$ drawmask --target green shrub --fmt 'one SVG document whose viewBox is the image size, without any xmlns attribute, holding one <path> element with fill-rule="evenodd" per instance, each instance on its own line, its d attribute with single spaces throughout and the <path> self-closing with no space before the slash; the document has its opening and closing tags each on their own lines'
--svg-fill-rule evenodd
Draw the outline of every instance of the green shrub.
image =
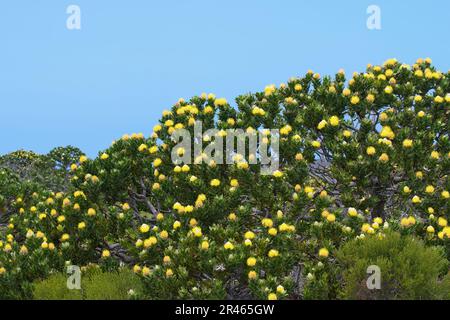
<svg viewBox="0 0 450 320">
<path fill-rule="evenodd" d="M 443 250 L 439 247 L 426 247 L 422 241 L 410 236 L 402 236 L 397 233 L 389 233 L 382 237 L 376 236 L 353 240 L 342 247 L 337 254 L 338 262 L 343 266 L 343 287 L 341 291 L 342 298 L 349 299 L 438 299 L 443 298 L 443 289 L 448 280 L 440 282 L 439 277 L 447 272 L 448 262 L 445 258 Z M 366 282 L 371 273 L 367 273 L 367 268 L 372 265 L 379 266 L 381 273 L 381 289 L 367 289 Z"/>
<path fill-rule="evenodd" d="M 34 290 L 34 299 L 37 300 L 83 300 L 82 290 L 69 290 L 67 287 L 67 276 L 61 273 L 57 273 L 49 277 L 48 279 L 35 283 Z"/>
<path fill-rule="evenodd" d="M 34 290 L 34 299 L 37 300 L 126 300 L 140 295 L 141 291 L 141 283 L 138 277 L 130 271 L 126 269 L 122 269 L 117 272 L 104 272 L 99 269 L 90 268 L 82 274 L 80 290 L 71 290 L 67 289 L 67 276 L 61 273 L 55 274 L 51 276 L 46 280 L 35 283 Z M 129 294 L 130 290 L 134 291 L 134 295 Z"/>
<path fill-rule="evenodd" d="M 85 277 L 85 281 L 82 280 L 82 287 L 84 291 L 86 300 L 127 300 L 134 297 L 128 293 L 132 290 L 136 294 L 133 296 L 139 296 L 142 290 L 141 287 L 141 282 L 138 276 L 137 276 L 131 271 L 127 269 L 123 269 L 118 272 L 103 272 L 98 270 L 88 273 Z"/>
</svg>

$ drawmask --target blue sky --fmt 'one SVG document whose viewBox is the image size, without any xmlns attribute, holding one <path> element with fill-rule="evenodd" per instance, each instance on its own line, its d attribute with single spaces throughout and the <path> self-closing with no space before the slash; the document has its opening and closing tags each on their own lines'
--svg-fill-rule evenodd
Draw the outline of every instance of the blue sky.
<svg viewBox="0 0 450 320">
<path fill-rule="evenodd" d="M 362 71 L 368 63 L 380 63 L 392 56 L 409 64 L 419 57 L 431 57 L 436 65 L 444 72 L 450 68 L 449 18 L 450 2 L 446 0 L 417 1 L 411 0 L 329 1 L 201 0 L 167 0 L 163 1 L 141 0 L 118 1 L 94 0 L 3 0 L 0 5 L 0 154 L 23 148 L 45 153 L 55 146 L 72 144 L 79 147 L 91 156 L 110 145 L 111 141 L 125 133 L 140 132 L 148 134 L 164 109 L 170 108 L 179 97 L 189 98 L 202 92 L 212 92 L 229 100 L 242 93 L 259 90 L 269 83 L 279 84 L 290 77 L 303 74 L 309 69 L 325 74 L 331 74 L 343 67 L 347 72 Z M 366 9 L 373 3 L 381 8 L 382 30 L 368 30 Z M 68 30 L 66 9 L 71 3 L 81 7 L 81 30 Z"/>
</svg>

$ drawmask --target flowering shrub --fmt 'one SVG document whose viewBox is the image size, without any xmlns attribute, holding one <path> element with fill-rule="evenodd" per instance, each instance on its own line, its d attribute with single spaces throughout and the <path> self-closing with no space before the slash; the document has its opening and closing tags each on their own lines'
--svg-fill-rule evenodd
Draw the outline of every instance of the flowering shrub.
<svg viewBox="0 0 450 320">
<path fill-rule="evenodd" d="M 99 263 L 104 270 L 115 270 L 120 263 L 128 265 L 142 280 L 146 297 L 156 299 L 258 298 L 263 299 L 336 298 L 341 287 L 335 254 L 342 245 L 355 238 L 380 237 L 389 229 L 397 230 L 403 236 L 412 235 L 422 238 L 429 246 L 444 246 L 449 256 L 450 227 L 446 225 L 450 212 L 450 140 L 450 74 L 436 70 L 429 59 L 419 59 L 412 67 L 392 59 L 379 66 L 368 66 L 364 73 L 355 73 L 349 81 L 342 70 L 332 77 L 324 77 L 312 72 L 279 86 L 269 85 L 261 92 L 238 96 L 234 108 L 223 98 L 217 98 L 212 94 L 203 94 L 188 100 L 180 99 L 171 109 L 165 111 L 149 137 L 139 134 L 125 135 L 95 159 L 82 156 L 70 166 L 71 187 L 64 193 L 60 190 L 42 191 L 27 199 L 19 195 L 14 203 L 15 211 L 0 243 L 0 285 L 14 292 L 16 284 L 47 276 L 52 269 L 62 271 L 67 260 L 75 264 Z M 221 164 L 214 155 L 227 153 L 224 146 L 209 153 L 207 148 L 194 156 L 193 163 L 173 162 L 173 155 L 195 154 L 195 150 L 181 148 L 172 134 L 183 128 L 194 136 L 195 121 L 200 121 L 205 129 L 218 129 L 214 136 L 203 134 L 200 138 L 207 145 L 228 133 L 227 129 L 243 129 L 248 136 L 261 131 L 260 149 L 273 137 L 270 129 L 279 129 L 279 151 L 270 151 L 280 164 L 271 175 L 264 175 L 257 154 L 233 154 L 233 164 Z M 26 279 L 11 278 L 18 266 L 26 271 Z M 30 257 L 47 267 L 29 270 L 24 264 L 35 266 Z"/>
</svg>

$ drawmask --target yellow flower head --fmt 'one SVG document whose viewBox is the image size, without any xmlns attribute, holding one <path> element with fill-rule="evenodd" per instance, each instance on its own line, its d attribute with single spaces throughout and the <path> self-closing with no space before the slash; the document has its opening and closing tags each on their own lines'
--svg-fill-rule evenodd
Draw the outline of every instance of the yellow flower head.
<svg viewBox="0 0 450 320">
<path fill-rule="evenodd" d="M 321 248 L 319 251 L 319 255 L 320 257 L 324 257 L 325 258 L 329 256 L 329 252 L 327 248 Z"/>
</svg>

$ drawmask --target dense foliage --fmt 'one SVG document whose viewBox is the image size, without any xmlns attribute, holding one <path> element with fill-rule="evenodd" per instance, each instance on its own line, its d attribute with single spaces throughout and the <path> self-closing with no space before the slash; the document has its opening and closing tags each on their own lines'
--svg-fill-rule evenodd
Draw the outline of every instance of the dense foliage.
<svg viewBox="0 0 450 320">
<path fill-rule="evenodd" d="M 105 272 L 112 272 L 125 264 L 142 279 L 142 298 L 163 299 L 259 298 L 264 299 L 331 299 L 354 296 L 352 287 L 343 288 L 342 278 L 354 281 L 364 267 L 366 250 L 372 250 L 392 229 L 400 234 L 390 240 L 394 249 L 416 237 L 421 239 L 431 251 L 421 250 L 437 261 L 438 257 L 429 252 L 442 252 L 448 258 L 450 254 L 450 228 L 447 223 L 450 212 L 450 93 L 450 74 L 436 70 L 429 59 L 419 59 L 412 67 L 392 59 L 379 66 L 368 66 L 364 73 L 355 73 L 348 81 L 343 70 L 330 78 L 311 72 L 277 86 L 269 85 L 261 92 L 236 97 L 236 107 L 212 94 L 203 94 L 188 100 L 180 99 L 171 109 L 165 111 L 149 137 L 139 134 L 125 135 L 94 159 L 89 159 L 76 149 L 57 149 L 36 162 L 33 154 L 13 165 L 16 156 L 0 179 L 0 187 L 20 185 L 29 180 L 39 184 L 39 189 L 31 193 L 18 186 L 0 193 L 12 214 L 0 240 L 0 298 L 32 298 L 34 281 L 47 278 L 51 272 L 63 272 L 66 265 L 99 264 Z M 227 133 L 226 129 L 242 129 L 249 135 L 259 131 L 264 136 L 260 148 L 272 137 L 269 129 L 279 129 L 280 147 L 276 155 L 281 167 L 270 175 L 261 175 L 261 165 L 252 163 L 254 155 L 234 154 L 234 164 L 218 164 L 214 155 L 224 153 L 225 149 L 209 154 L 205 151 L 190 164 L 173 162 L 171 156 L 174 149 L 180 156 L 193 150 L 180 149 L 171 135 L 179 129 L 187 129 L 193 134 L 195 121 L 201 121 L 204 130 L 214 128 L 219 130 L 215 136 L 203 135 L 204 148 Z M 352 263 L 342 249 L 342 259 L 336 259 L 336 253 L 348 242 L 361 249 L 357 272 L 350 269 Z M 380 294 L 382 298 L 430 298 L 443 297 L 432 293 L 410 294 L 409 286 L 404 293 Z M 396 270 L 391 264 L 400 260 L 387 254 L 384 260 L 370 259 L 380 263 L 381 273 Z M 441 269 L 431 274 L 439 282 L 447 266 L 439 263 L 435 267 Z M 51 168 L 51 174 L 42 174 L 46 169 L 24 171 L 17 168 L 23 164 L 27 167 Z"/>
</svg>

